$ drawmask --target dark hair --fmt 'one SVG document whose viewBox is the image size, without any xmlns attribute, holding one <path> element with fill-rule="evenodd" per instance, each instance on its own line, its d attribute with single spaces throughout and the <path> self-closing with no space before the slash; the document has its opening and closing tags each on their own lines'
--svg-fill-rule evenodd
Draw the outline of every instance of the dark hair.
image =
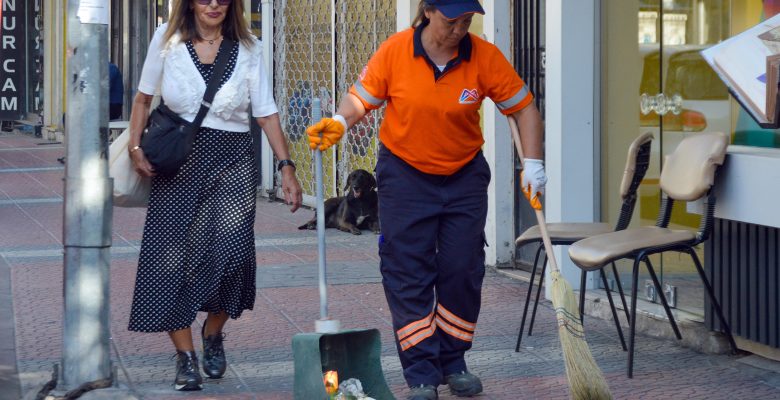
<svg viewBox="0 0 780 400">
<path fill-rule="evenodd" d="M 192 4 L 195 0 L 175 0 L 170 16 L 167 29 L 163 39 L 167 43 L 176 32 L 180 33 L 182 41 L 189 41 L 195 39 L 204 40 L 197 32 Z M 244 6 L 242 0 L 233 0 L 228 7 L 225 18 L 222 24 L 222 30 L 221 34 L 225 37 L 237 42 L 242 42 L 245 46 L 250 47 L 253 42 L 251 33 L 249 31 L 248 26 L 244 18 Z"/>
<path fill-rule="evenodd" d="M 417 15 L 416 16 L 412 23 L 412 27 L 416 28 L 418 26 L 429 21 L 425 14 L 426 11 L 432 11 L 436 9 L 436 7 L 428 3 L 424 0 L 420 0 L 418 7 Z"/>
</svg>

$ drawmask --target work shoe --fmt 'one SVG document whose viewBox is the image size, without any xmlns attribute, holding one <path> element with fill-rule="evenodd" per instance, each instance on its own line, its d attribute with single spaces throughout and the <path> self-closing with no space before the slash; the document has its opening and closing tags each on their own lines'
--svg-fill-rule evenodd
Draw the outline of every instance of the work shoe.
<svg viewBox="0 0 780 400">
<path fill-rule="evenodd" d="M 407 395 L 407 400 L 438 400 L 438 395 L 436 387 L 429 385 L 421 385 L 417 386 L 410 387 L 410 392 L 408 396 Z"/>
<path fill-rule="evenodd" d="M 459 397 L 469 397 L 481 393 L 483 389 L 480 379 L 476 376 L 463 370 L 462 372 L 446 376 L 445 380 L 449 387 L 451 393 Z"/>
<path fill-rule="evenodd" d="M 177 351 L 176 356 L 176 378 L 174 384 L 175 390 L 180 391 L 193 391 L 202 389 L 202 378 L 199 371 L 197 357 L 194 351 Z"/>
<path fill-rule="evenodd" d="M 222 377 L 226 370 L 226 362 L 223 341 L 225 336 L 223 332 L 205 337 L 205 322 L 202 329 L 203 363 L 203 370 L 206 375 L 213 379 L 218 379 Z"/>
</svg>

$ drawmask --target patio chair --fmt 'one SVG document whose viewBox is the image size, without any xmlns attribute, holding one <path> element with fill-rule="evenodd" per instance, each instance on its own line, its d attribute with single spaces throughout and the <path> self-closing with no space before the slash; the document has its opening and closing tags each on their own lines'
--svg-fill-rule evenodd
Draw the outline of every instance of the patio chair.
<svg viewBox="0 0 780 400">
<path fill-rule="evenodd" d="M 680 335 L 661 287 L 649 258 L 650 255 L 671 251 L 685 253 L 691 256 L 708 295 L 734 352 L 736 347 L 730 328 L 693 247 L 708 239 L 713 227 L 715 199 L 712 188 L 717 170 L 724 161 L 729 138 L 722 132 L 693 134 L 683 139 L 672 154 L 666 157 L 660 180 L 662 198 L 656 225 L 632 228 L 621 231 L 594 236 L 575 243 L 569 247 L 569 255 L 573 262 L 584 271 L 597 271 L 619 259 L 633 259 L 629 343 L 627 373 L 629 378 L 633 378 L 633 365 L 636 321 L 637 291 L 640 263 L 644 262 L 652 279 L 665 311 L 678 338 Z M 694 201 L 705 198 L 699 231 L 669 229 L 669 225 L 674 201 Z"/>
<path fill-rule="evenodd" d="M 622 204 L 618 220 L 614 228 L 606 223 L 548 223 L 547 228 L 553 245 L 570 245 L 582 239 L 600 234 L 626 229 L 630 223 L 637 197 L 637 190 L 644 176 L 649 165 L 651 143 L 653 139 L 652 133 L 648 132 L 637 137 L 630 145 L 620 189 Z M 516 246 L 520 247 L 532 243 L 538 244 L 531 275 L 530 284 L 526 299 L 515 351 L 519 351 L 525 325 L 529 305 L 540 254 L 544 248 L 540 228 L 536 224 L 522 233 L 516 240 Z M 623 334 L 606 277 L 602 273 L 601 278 L 604 285 L 623 349 L 627 350 Z M 545 254 L 542 263 L 542 268 L 528 331 L 528 336 L 532 336 L 532 331 L 545 272 L 547 255 Z M 628 309 L 622 287 L 619 279 L 617 269 L 613 263 L 613 272 L 624 310 L 628 319 Z M 580 315 L 583 316 L 586 270 L 581 272 L 580 309 Z"/>
</svg>

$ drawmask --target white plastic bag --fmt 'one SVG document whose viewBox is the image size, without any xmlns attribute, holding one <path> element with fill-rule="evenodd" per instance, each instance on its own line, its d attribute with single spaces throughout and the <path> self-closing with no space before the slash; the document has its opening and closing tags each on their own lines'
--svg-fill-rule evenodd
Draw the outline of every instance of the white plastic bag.
<svg viewBox="0 0 780 400">
<path fill-rule="evenodd" d="M 363 391 L 362 385 L 359 379 L 353 378 L 349 378 L 339 384 L 339 389 L 338 393 L 335 398 L 337 400 L 374 400 L 374 399 L 366 395 Z"/>
<path fill-rule="evenodd" d="M 109 148 L 109 174 L 113 181 L 113 205 L 120 207 L 147 207 L 151 186 L 151 179 L 148 177 L 143 177 L 136 172 L 131 161 L 128 150 L 128 146 L 130 138 L 129 129 L 125 129 L 111 144 Z"/>
</svg>

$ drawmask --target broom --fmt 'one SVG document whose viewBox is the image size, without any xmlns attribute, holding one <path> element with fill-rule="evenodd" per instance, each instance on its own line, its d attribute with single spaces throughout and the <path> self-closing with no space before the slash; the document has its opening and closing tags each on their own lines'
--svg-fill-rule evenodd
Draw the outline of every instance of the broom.
<svg viewBox="0 0 780 400">
<path fill-rule="evenodd" d="M 559 337 L 562 347 L 571 398 L 575 400 L 593 400 L 612 399 L 607 382 L 595 361 L 585 340 L 584 329 L 581 322 L 578 305 L 570 285 L 563 277 L 556 262 L 541 205 L 539 201 L 530 201 L 534 209 L 543 240 L 545 251 L 551 267 L 552 293 L 552 300 L 558 323 Z M 507 116 L 514 143 L 521 161 L 524 159 L 518 127 L 513 117 Z"/>
</svg>

